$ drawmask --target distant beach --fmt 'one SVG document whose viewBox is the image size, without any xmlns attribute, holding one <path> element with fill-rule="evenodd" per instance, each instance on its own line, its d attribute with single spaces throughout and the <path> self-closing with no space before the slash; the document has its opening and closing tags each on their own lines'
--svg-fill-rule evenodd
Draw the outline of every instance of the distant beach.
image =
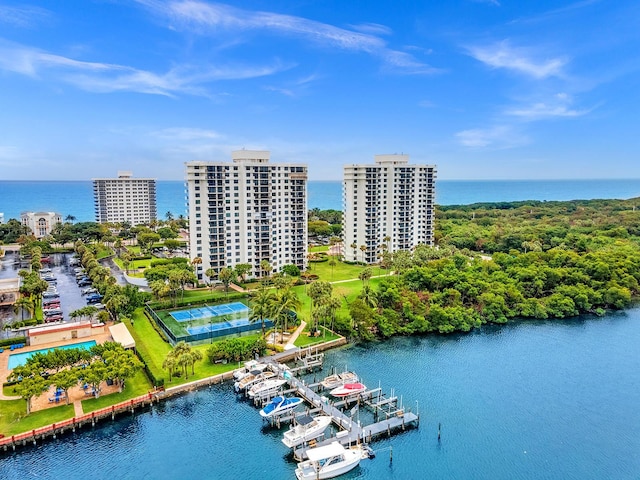
<svg viewBox="0 0 640 480">
<path fill-rule="evenodd" d="M 640 196 L 640 179 L 626 180 L 485 180 L 438 180 L 436 186 L 436 203 L 440 205 L 468 204 L 482 202 L 504 202 L 524 200 L 557 201 L 593 199 L 626 199 Z M 20 218 L 20 211 L 56 211 L 64 217 L 71 215 L 78 221 L 95 221 L 92 181 L 0 181 L 0 212 L 4 213 L 5 222 L 11 218 Z M 171 212 L 174 216 L 187 215 L 185 186 L 183 181 L 157 181 L 157 210 L 159 219 L 164 219 L 167 212 Z M 308 208 L 342 210 L 342 183 L 338 181 L 308 181 Z"/>
</svg>

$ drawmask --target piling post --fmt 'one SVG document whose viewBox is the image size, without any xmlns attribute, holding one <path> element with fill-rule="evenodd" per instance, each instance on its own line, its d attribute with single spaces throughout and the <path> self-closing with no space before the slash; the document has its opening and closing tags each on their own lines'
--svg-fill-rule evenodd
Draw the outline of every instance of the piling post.
<svg viewBox="0 0 640 480">
<path fill-rule="evenodd" d="M 393 460 L 393 449 L 391 445 L 390 447 L 390 465 L 392 464 Z"/>
<path fill-rule="evenodd" d="M 441 423 L 439 423 L 438 426 L 438 432 L 437 437 L 439 443 L 441 439 Z"/>
</svg>

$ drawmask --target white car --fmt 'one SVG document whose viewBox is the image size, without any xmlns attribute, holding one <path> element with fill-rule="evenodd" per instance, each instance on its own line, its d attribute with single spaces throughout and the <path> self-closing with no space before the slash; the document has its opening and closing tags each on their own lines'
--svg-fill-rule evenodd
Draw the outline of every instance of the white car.
<svg viewBox="0 0 640 480">
<path fill-rule="evenodd" d="M 100 303 L 95 303 L 91 305 L 99 310 L 104 310 L 106 308 L 104 304 Z"/>
<path fill-rule="evenodd" d="M 92 287 L 88 287 L 81 290 L 82 295 L 87 295 L 93 293 L 97 293 L 97 289 Z"/>
</svg>

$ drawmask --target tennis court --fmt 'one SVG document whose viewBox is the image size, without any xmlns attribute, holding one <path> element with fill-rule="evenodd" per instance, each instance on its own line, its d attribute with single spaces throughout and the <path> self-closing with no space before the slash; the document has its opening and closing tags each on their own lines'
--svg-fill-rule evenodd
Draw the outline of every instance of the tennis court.
<svg viewBox="0 0 640 480">
<path fill-rule="evenodd" d="M 224 315 L 235 314 L 249 311 L 249 308 L 244 304 L 240 302 L 236 302 L 232 303 L 213 306 L 206 306 L 171 312 L 169 313 L 177 322 L 187 322 L 200 319 L 216 317 Z"/>
<path fill-rule="evenodd" d="M 205 325 L 196 326 L 192 327 L 188 327 L 187 330 L 191 335 L 195 335 L 212 332 L 213 331 L 219 331 L 233 328 L 237 327 L 246 326 L 251 324 L 247 318 L 242 318 L 240 319 L 216 323 Z M 258 321 L 258 329 L 260 325 Z"/>
</svg>

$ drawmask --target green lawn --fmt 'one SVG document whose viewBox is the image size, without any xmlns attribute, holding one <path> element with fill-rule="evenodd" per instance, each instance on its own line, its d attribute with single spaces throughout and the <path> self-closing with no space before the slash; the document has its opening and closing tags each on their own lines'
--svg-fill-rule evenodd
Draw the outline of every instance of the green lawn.
<svg viewBox="0 0 640 480">
<path fill-rule="evenodd" d="M 74 409 L 73 405 L 62 405 L 31 413 L 29 416 L 26 416 L 26 402 L 22 399 L 18 400 L 6 400 L 0 401 L 0 431 L 3 435 L 8 436 L 28 431 L 74 417 Z"/>
<path fill-rule="evenodd" d="M 327 252 L 329 250 L 329 246 L 325 245 L 321 245 L 317 246 L 309 247 L 309 250 L 308 248 L 309 253 L 323 252 Z"/>
<path fill-rule="evenodd" d="M 330 341 L 340 338 L 340 336 L 323 327 L 320 327 L 320 330 L 324 333 L 317 337 L 312 337 L 308 336 L 306 331 L 301 333 L 298 337 L 294 343 L 297 347 L 303 348 L 308 346 Z"/>
<path fill-rule="evenodd" d="M 201 351 L 204 359 L 195 365 L 195 372 L 193 375 L 190 368 L 188 378 L 182 377 L 174 378 L 169 382 L 169 376 L 167 371 L 161 367 L 168 353 L 172 347 L 166 342 L 162 338 L 156 331 L 151 324 L 150 320 L 145 316 L 142 309 L 137 309 L 133 316 L 133 326 L 129 323 L 127 324 L 136 342 L 136 347 L 142 354 L 147 361 L 147 365 L 157 378 L 161 377 L 165 379 L 165 387 L 177 385 L 191 381 L 226 372 L 236 368 L 236 364 L 211 364 L 206 357 L 207 344 L 195 346 L 192 348 Z"/>
<path fill-rule="evenodd" d="M 361 280 L 353 280 L 349 281 L 343 281 L 333 284 L 333 294 L 342 300 L 342 304 L 337 313 L 345 316 L 348 312 L 348 304 L 356 298 L 362 290 L 363 285 Z M 298 313 L 300 317 L 309 322 L 310 318 L 311 304 L 311 298 L 307 295 L 305 286 L 297 286 L 293 288 L 301 302 L 301 307 Z M 382 278 L 376 277 L 369 280 L 369 284 L 373 289 L 379 284 Z"/>
<path fill-rule="evenodd" d="M 162 364 L 167 354 L 172 348 L 158 333 L 144 314 L 144 310 L 141 308 L 135 311 L 132 317 L 132 322 L 125 320 L 128 328 L 136 343 L 136 348 L 146 360 L 148 367 L 156 377 L 164 377 L 166 372 L 162 368 Z"/>
<path fill-rule="evenodd" d="M 333 282 L 334 281 L 353 279 L 357 279 L 359 274 L 366 268 L 364 265 L 352 265 L 337 261 L 335 266 L 331 266 L 329 261 L 316 263 L 309 261 L 309 266 L 308 273 L 318 275 L 320 280 Z M 374 276 L 378 273 L 374 271 Z"/>
<path fill-rule="evenodd" d="M 133 378 L 126 380 L 123 392 L 100 396 L 99 398 L 89 398 L 82 401 L 83 413 L 89 413 L 93 411 L 143 395 L 153 388 L 153 387 L 141 369 Z"/>
</svg>

